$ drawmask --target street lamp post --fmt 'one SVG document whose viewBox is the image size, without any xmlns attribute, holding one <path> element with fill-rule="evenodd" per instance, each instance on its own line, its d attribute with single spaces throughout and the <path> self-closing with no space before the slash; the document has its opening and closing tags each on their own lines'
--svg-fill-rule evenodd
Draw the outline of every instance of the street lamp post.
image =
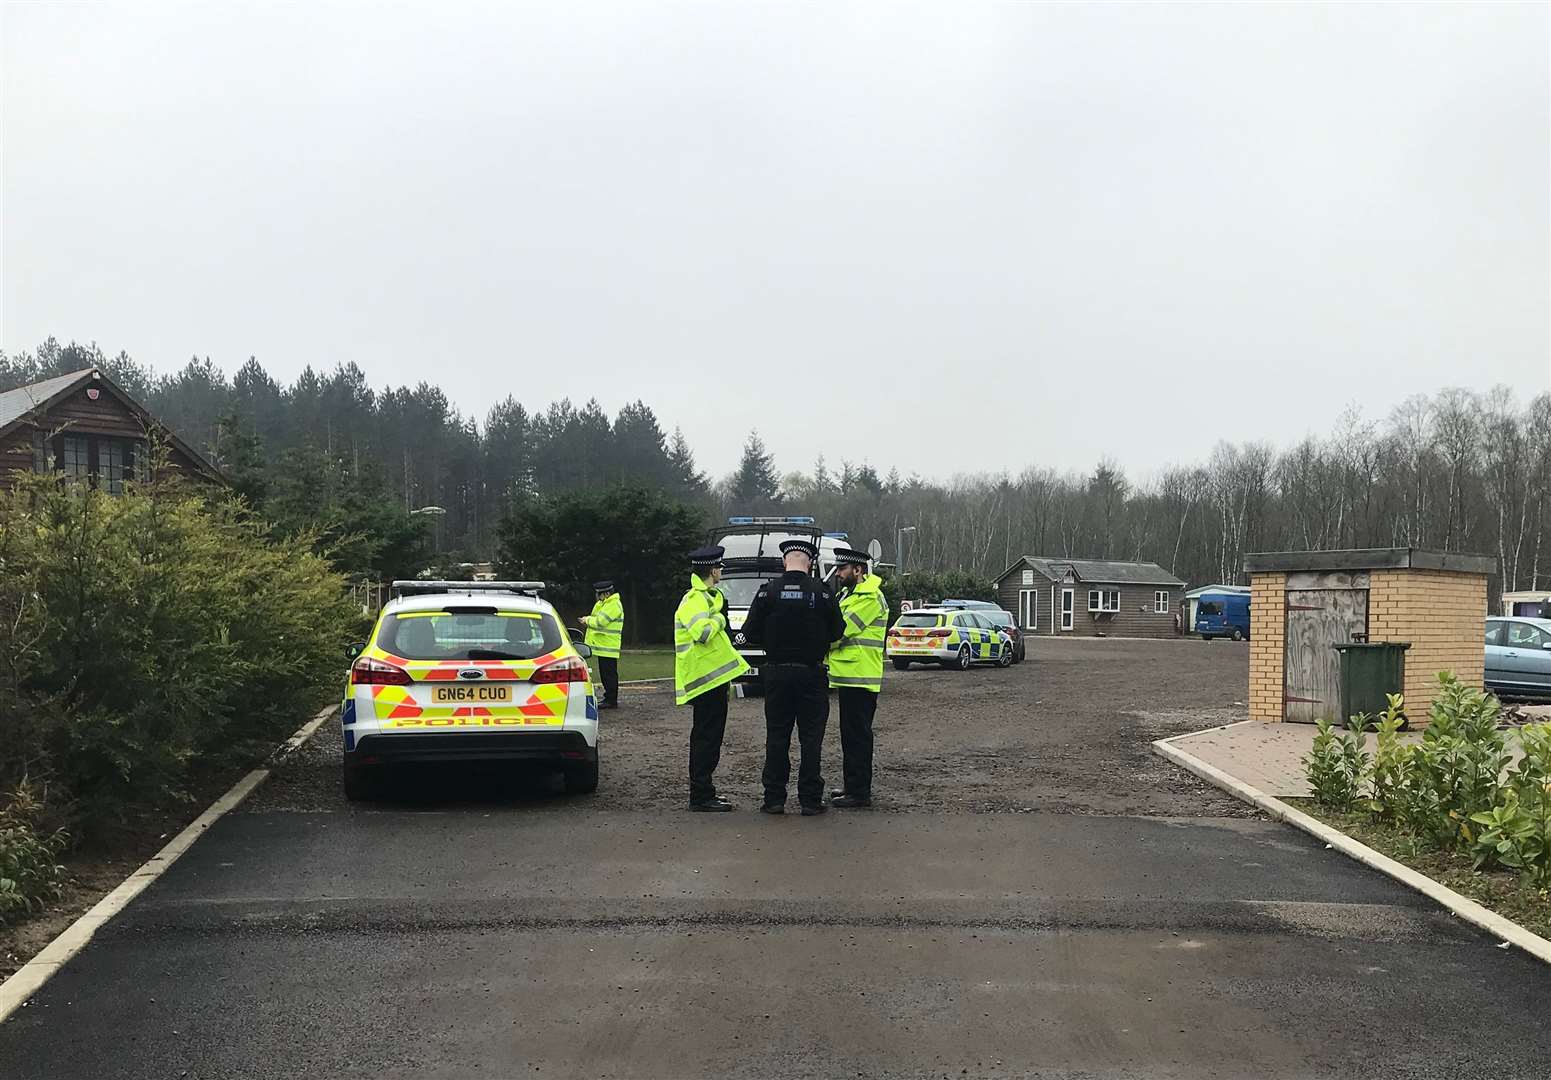
<svg viewBox="0 0 1551 1080">
<path fill-rule="evenodd" d="M 903 553 L 903 536 L 908 533 L 913 533 L 917 531 L 917 527 L 913 526 L 907 526 L 897 529 L 896 542 L 896 558 L 898 565 L 899 574 L 902 579 L 905 575 Z"/>
</svg>

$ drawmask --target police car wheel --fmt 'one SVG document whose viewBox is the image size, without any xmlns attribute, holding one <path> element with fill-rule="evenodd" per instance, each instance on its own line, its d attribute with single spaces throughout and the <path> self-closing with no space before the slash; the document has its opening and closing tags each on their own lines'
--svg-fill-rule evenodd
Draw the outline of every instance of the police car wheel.
<svg viewBox="0 0 1551 1080">
<path fill-rule="evenodd" d="M 972 666 L 973 659 L 970 647 L 968 644 L 961 646 L 956 659 L 952 664 L 956 669 L 962 671 L 968 671 Z"/>
<path fill-rule="evenodd" d="M 892 662 L 896 670 L 904 671 L 909 669 L 911 665 L 911 661 L 904 659 L 894 658 Z"/>
<path fill-rule="evenodd" d="M 1237 642 L 1245 640 L 1242 630 L 1236 627 L 1233 631 L 1231 636 L 1233 641 Z"/>
<path fill-rule="evenodd" d="M 364 801 L 376 799 L 380 796 L 382 788 L 380 770 L 363 767 L 352 767 L 345 765 L 342 775 L 344 794 L 349 801 Z"/>
<path fill-rule="evenodd" d="M 567 767 L 563 774 L 564 787 L 568 794 L 588 794 L 596 792 L 599 780 L 599 760 L 595 757 L 593 761 Z"/>
<path fill-rule="evenodd" d="M 1009 668 L 1013 662 L 1013 651 L 1011 647 L 1004 645 L 999 652 L 998 663 L 1001 668 Z"/>
</svg>

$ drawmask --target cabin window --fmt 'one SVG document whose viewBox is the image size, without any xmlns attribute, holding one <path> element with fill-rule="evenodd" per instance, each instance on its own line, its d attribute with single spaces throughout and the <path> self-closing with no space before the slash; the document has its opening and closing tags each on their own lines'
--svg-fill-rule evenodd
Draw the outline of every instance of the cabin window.
<svg viewBox="0 0 1551 1080">
<path fill-rule="evenodd" d="M 128 464 L 130 456 L 126 442 L 122 440 L 100 440 L 98 450 L 98 474 L 101 485 L 110 493 L 119 494 L 123 493 L 125 481 L 128 477 Z"/>
<path fill-rule="evenodd" d="M 90 477 L 89 441 L 86 437 L 74 436 L 61 436 L 58 458 L 59 471 L 73 478 L 85 479 Z"/>
<path fill-rule="evenodd" d="M 1154 601 L 1155 603 L 1154 612 L 1160 614 L 1166 614 L 1169 610 L 1169 592 L 1165 590 L 1155 591 Z"/>
<path fill-rule="evenodd" d="M 1119 612 L 1119 590 L 1100 590 L 1096 589 L 1089 591 L 1088 611 L 1093 612 Z"/>
<path fill-rule="evenodd" d="M 112 494 L 122 494 L 127 482 L 144 478 L 148 463 L 148 456 L 141 441 L 107 436 L 85 435 L 58 435 L 53 440 L 53 468 L 59 473 L 70 478 L 84 480 Z M 46 441 L 41 448 L 36 440 L 34 446 L 34 468 L 48 472 L 49 466 Z"/>
</svg>

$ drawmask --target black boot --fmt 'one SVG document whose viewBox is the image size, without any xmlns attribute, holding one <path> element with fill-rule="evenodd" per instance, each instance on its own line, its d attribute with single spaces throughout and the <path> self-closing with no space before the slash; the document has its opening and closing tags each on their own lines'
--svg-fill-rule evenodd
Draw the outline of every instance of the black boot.
<svg viewBox="0 0 1551 1080">
<path fill-rule="evenodd" d="M 830 805 L 836 808 L 865 808 L 871 806 L 871 796 L 859 796 L 847 794 L 840 794 L 831 798 Z"/>
<path fill-rule="evenodd" d="M 721 795 L 717 795 L 708 800 L 698 802 L 690 801 L 688 809 L 694 812 L 727 812 L 733 810 L 733 805 Z"/>
</svg>

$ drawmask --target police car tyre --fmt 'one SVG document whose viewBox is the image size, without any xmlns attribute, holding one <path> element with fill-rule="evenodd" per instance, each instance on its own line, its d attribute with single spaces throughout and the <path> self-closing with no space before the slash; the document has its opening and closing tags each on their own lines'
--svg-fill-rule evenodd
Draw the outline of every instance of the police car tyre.
<svg viewBox="0 0 1551 1080">
<path fill-rule="evenodd" d="M 1244 636 L 1242 630 L 1236 626 L 1231 633 L 1232 640 L 1236 642 L 1244 640 Z"/>
<path fill-rule="evenodd" d="M 343 788 L 346 798 L 351 801 L 367 801 L 379 798 L 383 787 L 380 768 L 356 767 L 345 765 L 342 771 Z"/>
<path fill-rule="evenodd" d="M 590 794 L 596 792 L 599 780 L 599 759 L 596 755 L 591 761 L 578 765 L 568 766 L 563 774 L 564 787 L 568 794 Z"/>
<path fill-rule="evenodd" d="M 906 659 L 897 658 L 893 658 L 893 665 L 896 670 L 904 671 L 909 669 L 911 665 L 911 661 Z"/>
<path fill-rule="evenodd" d="M 1013 662 L 1013 651 L 1010 646 L 1005 645 L 999 650 L 998 661 L 998 666 L 1002 668 L 1009 668 Z"/>
<path fill-rule="evenodd" d="M 967 671 L 971 669 L 973 662 L 973 658 L 970 646 L 964 643 L 960 648 L 956 658 L 945 665 L 961 671 Z"/>
</svg>

